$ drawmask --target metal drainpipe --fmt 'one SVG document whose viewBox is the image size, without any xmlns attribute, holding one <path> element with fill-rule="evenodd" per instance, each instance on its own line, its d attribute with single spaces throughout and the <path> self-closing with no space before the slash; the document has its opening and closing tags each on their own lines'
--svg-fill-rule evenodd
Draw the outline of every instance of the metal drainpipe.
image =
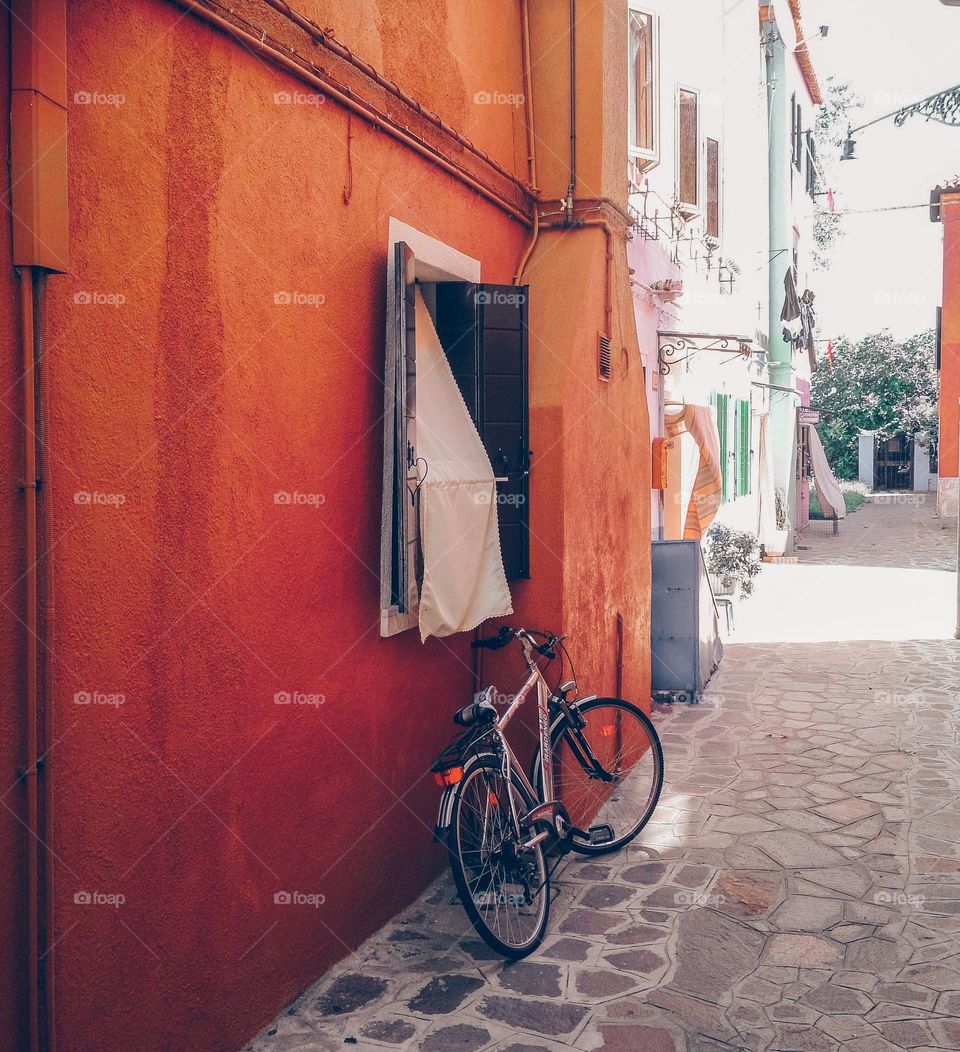
<svg viewBox="0 0 960 1052">
<path fill-rule="evenodd" d="M 532 94 L 532 66 L 530 56 L 529 10 L 528 0 L 520 0 L 522 51 L 521 59 L 524 89 L 524 102 L 528 158 L 528 167 L 533 203 L 533 230 L 513 280 L 514 285 L 520 285 L 527 264 L 538 241 L 540 225 L 539 190 L 537 177 L 534 120 L 534 110 Z"/>
<path fill-rule="evenodd" d="M 575 27 L 576 19 L 576 0 L 570 0 L 569 9 L 569 23 L 570 43 L 569 64 L 570 68 L 569 79 L 570 111 L 569 115 L 570 133 L 570 180 L 568 185 L 565 206 L 568 223 L 573 221 L 574 199 L 577 178 L 576 173 L 576 35 Z"/>
<path fill-rule="evenodd" d="M 19 281 L 22 405 L 23 472 L 19 490 L 23 497 L 24 529 L 24 608 L 21 620 L 25 630 L 23 689 L 24 755 L 19 777 L 24 799 L 27 963 L 27 1048 L 32 1052 L 53 1052 L 56 1040 L 53 967 L 54 919 L 52 830 L 54 802 L 50 784 L 49 752 L 53 737 L 52 654 L 49 635 L 51 622 L 47 607 L 52 600 L 52 570 L 47 558 L 52 549 L 46 417 L 48 372 L 41 346 L 46 273 L 65 273 L 69 268 L 69 217 L 67 193 L 67 0 L 10 0 L 10 112 L 9 197 L 12 222 L 12 261 Z"/>
<path fill-rule="evenodd" d="M 43 794 L 41 804 L 42 831 L 44 843 L 52 846 L 54 835 L 54 768 L 46 756 L 53 741 L 54 596 L 51 467 L 49 423 L 50 390 L 50 368 L 44 344 L 45 333 L 46 272 L 39 270 L 35 311 L 34 339 L 38 366 L 37 401 L 37 432 L 39 440 L 39 482 L 37 499 L 39 526 L 39 641 L 42 645 L 40 660 L 39 704 L 44 755 L 40 762 L 43 773 Z M 55 857 L 52 850 L 47 846 L 43 853 L 43 921 L 45 950 L 42 965 L 46 1052 L 55 1052 L 56 1046 L 54 982 L 55 953 L 54 880 Z"/>
<path fill-rule="evenodd" d="M 36 410 L 34 330 L 34 267 L 24 266 L 19 269 L 20 292 L 23 387 L 23 476 L 20 485 L 24 500 L 25 557 L 25 599 L 24 622 L 26 633 L 25 695 L 26 755 L 22 775 L 26 788 L 28 939 L 28 980 L 29 1052 L 38 1052 L 40 1027 L 39 974 L 38 817 L 38 781 L 37 659 L 38 655 L 37 616 L 37 492 L 35 421 Z"/>
<path fill-rule="evenodd" d="M 615 619 L 616 631 L 616 670 L 615 695 L 618 699 L 623 697 L 623 656 L 624 634 L 624 620 L 622 614 L 618 612 Z"/>
</svg>

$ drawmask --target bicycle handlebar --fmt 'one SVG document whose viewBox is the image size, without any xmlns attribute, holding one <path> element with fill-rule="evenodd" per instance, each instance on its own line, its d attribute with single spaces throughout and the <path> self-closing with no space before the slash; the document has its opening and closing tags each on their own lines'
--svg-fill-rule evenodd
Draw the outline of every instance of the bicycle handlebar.
<svg viewBox="0 0 960 1052">
<path fill-rule="evenodd" d="M 515 630 L 505 626 L 500 631 L 497 636 L 477 639 L 471 642 L 471 648 L 475 649 L 480 648 L 495 650 L 500 649 L 507 645 L 516 635 Z"/>
<path fill-rule="evenodd" d="M 541 655 L 551 660 L 557 657 L 554 648 L 564 637 L 554 635 L 550 633 L 536 633 L 523 629 L 516 629 L 504 626 L 496 636 L 472 640 L 471 649 L 483 648 L 493 650 L 501 649 L 514 639 L 523 636 L 527 637 L 533 648 Z M 536 644 L 531 637 L 535 634 L 545 635 L 546 640 L 543 644 Z"/>
</svg>

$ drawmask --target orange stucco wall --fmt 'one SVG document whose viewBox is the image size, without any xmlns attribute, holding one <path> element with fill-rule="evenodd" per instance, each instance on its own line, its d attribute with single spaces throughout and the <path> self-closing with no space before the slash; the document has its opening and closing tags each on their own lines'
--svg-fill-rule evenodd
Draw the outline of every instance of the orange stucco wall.
<svg viewBox="0 0 960 1052">
<path fill-rule="evenodd" d="M 943 281 L 940 392 L 939 473 L 941 478 L 958 478 L 958 435 L 960 431 L 960 194 L 944 194 L 941 198 L 941 221 L 943 225 Z"/>
<path fill-rule="evenodd" d="M 310 90 L 171 3 L 152 0 L 122 6 L 90 0 L 69 8 L 69 91 L 109 99 L 70 104 L 70 274 L 50 278 L 46 325 L 50 359 L 57 622 L 55 715 L 58 1036 L 61 1052 L 237 1048 L 289 1000 L 417 894 L 446 861 L 430 840 L 438 794 L 427 769 L 451 734 L 450 716 L 472 689 L 467 636 L 421 644 L 415 632 L 379 638 L 379 572 L 385 276 L 388 221 L 391 215 L 481 260 L 483 280 L 509 283 L 530 233 L 522 224 L 329 100 L 278 105 L 274 93 Z M 603 323 L 605 236 L 597 229 L 544 231 L 525 278 L 531 284 L 532 579 L 515 587 L 516 622 L 568 632 L 585 688 L 610 694 L 616 681 L 615 618 L 625 618 L 623 692 L 645 704 L 648 692 L 649 466 L 647 419 L 623 242 L 613 245 L 614 378 L 596 380 L 596 336 Z M 520 177 L 527 177 L 523 106 L 478 101 L 478 93 L 522 94 L 518 4 L 496 0 L 481 20 L 459 3 L 303 2 L 300 7 Z M 597 119 L 611 67 L 624 71 L 622 27 L 600 7 L 584 16 L 580 110 L 585 131 L 579 196 L 613 196 L 626 165 L 622 115 Z M 566 52 L 555 4 L 531 4 L 545 193 L 566 182 L 566 120 L 550 111 L 566 88 Z M 264 5 L 248 0 L 236 9 L 310 53 L 311 44 Z M 11 573 L 22 554 L 22 524 L 8 500 L 0 554 Z M 22 638 L 4 632 L 0 674 L 15 697 Z M 17 423 L 8 412 L 0 459 L 7 481 L 17 471 Z M 320 908 L 274 905 L 276 891 L 324 895 Z M 324 695 L 323 705 L 277 706 L 277 691 Z M 9 265 L 0 288 L 0 319 L 15 317 Z M 277 505 L 277 491 L 323 495 L 310 505 Z M 124 897 L 119 907 L 75 902 L 84 891 Z M 2 714 L 4 749 L 19 733 L 12 707 Z M 16 883 L 18 863 L 2 851 L 0 882 Z M 4 956 L 0 996 L 22 983 Z M 123 695 L 122 704 L 79 704 L 77 695 Z M 16 379 L 13 350 L 6 357 L 4 390 Z M 307 297 L 302 303 L 277 304 L 282 291 Z M 504 679 L 506 658 L 485 670 Z"/>
</svg>

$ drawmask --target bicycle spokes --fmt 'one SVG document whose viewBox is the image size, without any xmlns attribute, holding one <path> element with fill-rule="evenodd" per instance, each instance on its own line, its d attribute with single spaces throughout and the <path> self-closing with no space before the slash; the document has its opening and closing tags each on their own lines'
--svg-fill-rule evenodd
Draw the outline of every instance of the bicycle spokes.
<svg viewBox="0 0 960 1052">
<path fill-rule="evenodd" d="M 497 771 L 477 768 L 462 784 L 458 809 L 456 831 L 459 860 L 466 895 L 480 922 L 498 941 L 509 947 L 524 947 L 537 936 L 544 916 L 542 894 L 546 881 L 542 850 L 524 849 L 518 837 L 509 805 L 510 795 L 504 775 Z"/>
</svg>

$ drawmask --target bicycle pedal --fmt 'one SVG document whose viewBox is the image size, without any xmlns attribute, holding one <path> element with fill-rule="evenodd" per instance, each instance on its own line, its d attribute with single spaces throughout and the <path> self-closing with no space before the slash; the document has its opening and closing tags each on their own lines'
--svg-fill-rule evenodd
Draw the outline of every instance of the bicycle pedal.
<svg viewBox="0 0 960 1052">
<path fill-rule="evenodd" d="M 600 824 L 589 827 L 587 831 L 588 838 L 591 845 L 597 846 L 609 843 L 613 841 L 615 837 L 613 828 L 607 824 Z"/>
</svg>

